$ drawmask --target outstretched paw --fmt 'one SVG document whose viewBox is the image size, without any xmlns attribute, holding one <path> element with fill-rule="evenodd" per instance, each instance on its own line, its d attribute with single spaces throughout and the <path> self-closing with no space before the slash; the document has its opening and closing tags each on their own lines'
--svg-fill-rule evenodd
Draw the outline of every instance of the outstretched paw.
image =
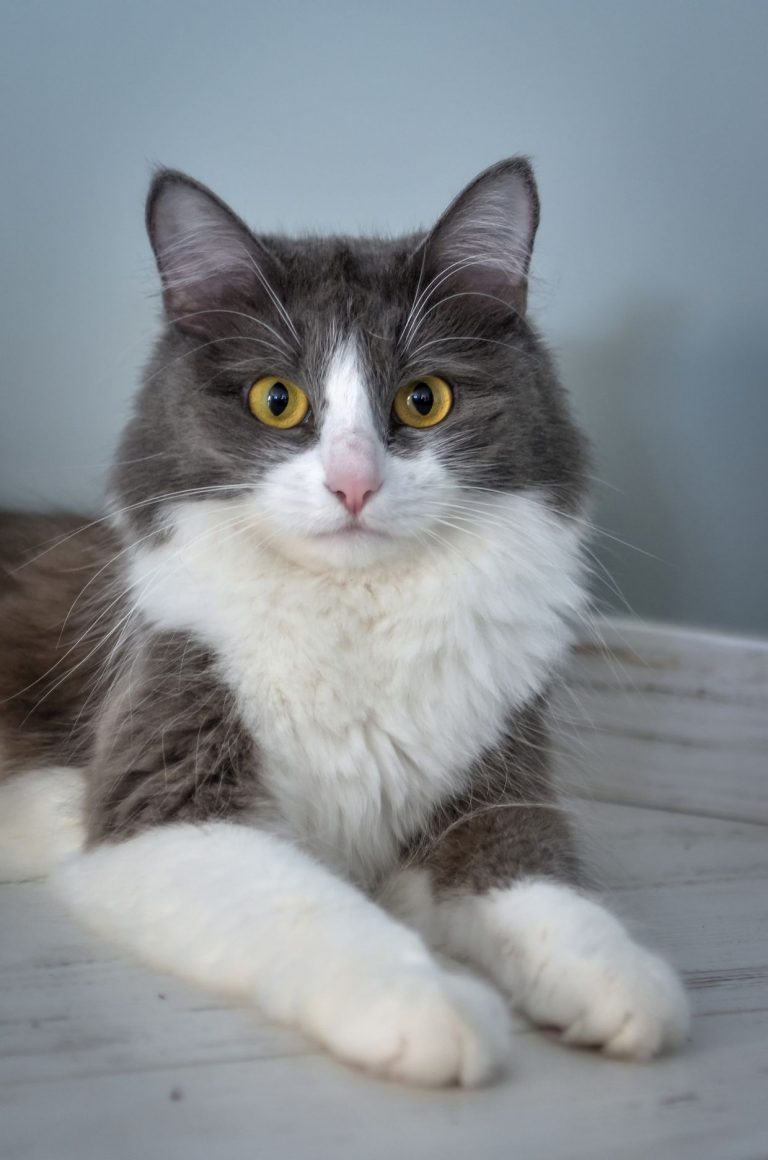
<svg viewBox="0 0 768 1160">
<path fill-rule="evenodd" d="M 480 981 L 432 969 L 395 971 L 370 990 L 362 1004 L 357 996 L 353 1002 L 340 1002 L 334 1024 L 323 1037 L 331 1050 L 341 1058 L 368 1071 L 397 1080 L 428 1086 L 462 1085 L 470 1088 L 490 1081 L 502 1070 L 509 1051 L 509 1019 L 506 1005 L 497 993 Z"/>
<path fill-rule="evenodd" d="M 614 1057 L 646 1059 L 680 1045 L 687 1033 L 689 1024 L 688 1002 L 678 976 L 665 961 L 634 942 L 617 918 L 597 903 L 568 888 L 545 882 L 530 882 L 509 892 L 506 909 L 510 912 L 508 947 L 511 988 L 516 1006 L 535 1023 L 560 1029 L 564 1043 L 598 1047 Z"/>
</svg>

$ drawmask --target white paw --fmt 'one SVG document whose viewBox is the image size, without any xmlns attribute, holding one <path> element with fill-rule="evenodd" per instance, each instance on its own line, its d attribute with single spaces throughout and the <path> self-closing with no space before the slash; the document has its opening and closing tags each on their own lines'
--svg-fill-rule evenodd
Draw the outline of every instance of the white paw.
<svg viewBox="0 0 768 1160">
<path fill-rule="evenodd" d="M 458 1085 L 472 1087 L 488 1082 L 503 1069 L 510 1046 L 509 1014 L 501 996 L 479 980 L 452 975 L 431 967 L 398 969 L 369 988 L 362 1003 L 359 991 L 353 1000 L 335 1003 L 336 1017 L 333 1028 L 327 1028 L 323 1037 L 328 1047 L 342 1059 L 374 1073 L 398 1080 L 426 1086 Z"/>
<path fill-rule="evenodd" d="M 620 922 L 603 907 L 569 889 L 548 883 L 536 882 L 523 885 L 513 892 L 521 896 L 514 901 L 514 932 L 508 944 L 514 1000 L 519 1009 L 538 1024 L 559 1028 L 567 1044 L 598 1047 L 612 1056 L 644 1060 L 681 1044 L 689 1027 L 688 1003 L 681 984 L 671 967 L 659 957 L 634 943 Z"/>
</svg>

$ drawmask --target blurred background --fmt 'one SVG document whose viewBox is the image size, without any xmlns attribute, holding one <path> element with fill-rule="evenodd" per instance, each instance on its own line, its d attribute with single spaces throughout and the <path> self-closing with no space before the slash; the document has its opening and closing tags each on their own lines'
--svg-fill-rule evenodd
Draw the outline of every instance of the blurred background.
<svg viewBox="0 0 768 1160">
<path fill-rule="evenodd" d="M 431 223 L 457 191 L 483 167 L 513 152 L 528 153 L 535 163 L 543 205 L 531 300 L 532 314 L 553 344 L 576 411 L 595 446 L 596 551 L 627 602 L 603 588 L 603 597 L 649 618 L 768 632 L 768 455 L 768 151 L 768 4 L 746 0 L 528 0 L 339 2 L 148 0 L 2 0 L 1 59 L 0 504 L 98 508 L 104 471 L 158 320 L 156 282 L 143 227 L 143 199 L 153 163 L 180 167 L 212 186 L 258 230 L 398 231 Z"/>
</svg>

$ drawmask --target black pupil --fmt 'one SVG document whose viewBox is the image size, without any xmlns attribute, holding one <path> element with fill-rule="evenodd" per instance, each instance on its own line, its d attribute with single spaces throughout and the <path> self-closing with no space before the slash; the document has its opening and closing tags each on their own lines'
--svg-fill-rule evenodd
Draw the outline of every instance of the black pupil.
<svg viewBox="0 0 768 1160">
<path fill-rule="evenodd" d="M 427 416 L 432 409 L 434 401 L 432 389 L 425 383 L 419 383 L 413 390 L 411 394 L 411 403 L 415 410 L 422 416 Z"/>
<path fill-rule="evenodd" d="M 289 393 L 287 388 L 281 383 L 275 383 L 269 390 L 267 398 L 267 404 L 271 413 L 276 417 L 281 415 L 285 410 L 289 402 Z"/>
</svg>

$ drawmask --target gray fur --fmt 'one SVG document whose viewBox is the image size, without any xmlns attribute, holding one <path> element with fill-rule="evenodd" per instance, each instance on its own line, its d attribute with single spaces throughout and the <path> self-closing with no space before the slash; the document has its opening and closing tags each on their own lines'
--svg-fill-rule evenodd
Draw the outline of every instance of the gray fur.
<svg viewBox="0 0 768 1160">
<path fill-rule="evenodd" d="M 88 839 L 94 843 L 128 837 L 142 829 L 168 821 L 234 820 L 255 807 L 258 797 L 258 759 L 254 741 L 240 719 L 231 693 L 215 674 L 215 657 L 183 636 L 166 632 L 148 638 L 136 647 L 130 670 L 118 677 L 96 727 L 92 765 L 100 774 L 93 780 L 88 821 Z"/>
<path fill-rule="evenodd" d="M 433 887 L 438 894 L 470 889 L 477 892 L 504 886 L 519 877 L 534 873 L 574 883 L 582 881 L 583 873 L 567 819 L 556 798 L 549 767 L 549 740 L 545 724 L 546 704 L 541 700 L 517 714 L 510 722 L 502 742 L 484 754 L 469 775 L 470 790 L 441 804 L 425 831 L 404 854 L 407 863 L 430 869 Z"/>
<path fill-rule="evenodd" d="M 0 512 L 0 774 L 43 764 L 79 765 L 88 759 L 102 698 L 110 682 L 110 647 L 125 609 L 116 559 L 120 543 L 103 519 L 95 522 L 73 514 L 39 516 Z"/>
</svg>

